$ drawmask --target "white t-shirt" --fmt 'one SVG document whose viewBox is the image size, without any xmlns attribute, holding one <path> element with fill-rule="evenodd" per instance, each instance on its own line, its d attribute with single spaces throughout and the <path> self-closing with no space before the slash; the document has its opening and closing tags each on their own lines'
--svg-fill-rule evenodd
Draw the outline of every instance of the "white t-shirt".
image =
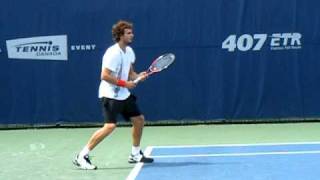
<svg viewBox="0 0 320 180">
<path fill-rule="evenodd" d="M 105 67 L 106 68 L 112 71 L 112 75 L 118 78 L 119 79 L 127 81 L 129 76 L 129 73 L 131 65 L 135 62 L 135 56 L 134 52 L 131 47 L 127 46 L 125 52 L 121 49 L 118 43 L 117 43 L 107 49 L 103 57 L 102 62 L 102 71 Z M 124 100 L 130 96 L 130 93 L 128 89 L 123 87 L 118 86 L 110 83 L 104 80 L 101 80 L 99 88 L 99 98 L 105 97 L 108 98 L 120 100 Z"/>
</svg>

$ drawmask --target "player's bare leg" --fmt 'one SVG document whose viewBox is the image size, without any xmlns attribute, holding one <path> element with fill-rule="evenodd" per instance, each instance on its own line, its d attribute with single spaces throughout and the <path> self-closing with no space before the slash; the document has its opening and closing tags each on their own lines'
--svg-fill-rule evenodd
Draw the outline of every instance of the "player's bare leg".
<svg viewBox="0 0 320 180">
<path fill-rule="evenodd" d="M 140 143 L 143 131 L 144 123 L 145 122 L 144 117 L 145 116 L 141 115 L 139 116 L 133 117 L 131 118 L 132 124 L 132 132 L 133 146 L 137 146 L 136 147 L 140 146 Z"/>
<path fill-rule="evenodd" d="M 140 148 L 140 144 L 143 131 L 144 123 L 145 122 L 143 114 L 139 116 L 133 117 L 131 118 L 132 124 L 132 136 L 133 142 L 132 151 L 128 161 L 130 163 L 135 163 L 140 162 L 149 163 L 153 162 L 153 160 L 152 158 L 148 158 L 143 155 L 143 153 Z"/>
<path fill-rule="evenodd" d="M 103 127 L 98 130 L 93 134 L 89 140 L 89 141 L 87 145 L 87 146 L 90 151 L 94 149 L 96 145 L 97 145 L 107 136 L 112 133 L 115 128 L 116 128 L 116 124 L 114 123 L 105 123 Z"/>
<path fill-rule="evenodd" d="M 105 123 L 103 127 L 99 129 L 92 135 L 87 144 L 79 154 L 78 154 L 73 162 L 74 164 L 82 169 L 86 169 L 91 170 L 97 169 L 97 167 L 96 166 L 91 164 L 91 162 L 89 158 L 89 152 L 95 148 L 105 137 L 112 133 L 112 131 L 116 128 L 116 124 L 112 123 Z"/>
</svg>

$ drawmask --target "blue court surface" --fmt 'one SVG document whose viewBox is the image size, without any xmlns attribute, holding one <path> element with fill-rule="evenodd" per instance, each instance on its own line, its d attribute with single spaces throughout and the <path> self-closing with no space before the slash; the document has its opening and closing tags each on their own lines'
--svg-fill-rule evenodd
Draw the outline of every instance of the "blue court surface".
<svg viewBox="0 0 320 180">
<path fill-rule="evenodd" d="M 131 172 L 126 180 L 217 180 L 307 180 L 316 180 L 320 179 L 320 142 L 307 142 L 305 143 L 249 144 L 207 145 L 209 146 L 159 146 L 149 147 L 145 150 L 145 154 L 147 154 L 155 159 L 154 163 L 148 164 L 138 163 Z"/>
</svg>

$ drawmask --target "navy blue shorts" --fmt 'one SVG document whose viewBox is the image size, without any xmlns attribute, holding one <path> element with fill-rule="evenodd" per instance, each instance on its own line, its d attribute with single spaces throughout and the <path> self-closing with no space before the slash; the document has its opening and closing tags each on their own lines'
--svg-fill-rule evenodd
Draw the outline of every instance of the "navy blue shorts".
<svg viewBox="0 0 320 180">
<path fill-rule="evenodd" d="M 103 97 L 101 99 L 105 123 L 117 123 L 117 120 L 118 114 L 121 114 L 124 118 L 126 121 L 130 121 L 131 116 L 132 117 L 139 116 L 142 114 L 141 113 L 136 102 L 137 98 L 133 95 L 131 94 L 127 99 L 123 100 L 117 100 Z"/>
</svg>

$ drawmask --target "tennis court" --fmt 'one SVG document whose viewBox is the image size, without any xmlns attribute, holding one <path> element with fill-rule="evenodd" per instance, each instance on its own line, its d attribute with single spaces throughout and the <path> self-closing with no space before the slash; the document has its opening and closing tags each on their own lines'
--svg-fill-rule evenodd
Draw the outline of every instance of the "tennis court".
<svg viewBox="0 0 320 180">
<path fill-rule="evenodd" d="M 320 123 L 283 123 L 279 124 L 209 125 L 179 126 L 147 126 L 144 131 L 143 148 L 154 146 L 150 154 L 155 157 L 155 162 L 147 166 L 143 165 L 141 169 L 137 174 L 136 179 L 155 179 L 161 174 L 162 179 L 185 179 L 185 175 L 199 179 L 236 179 L 244 178 L 251 179 L 278 179 L 295 175 L 301 172 L 301 175 L 293 176 L 297 179 L 316 179 L 318 172 L 314 170 L 319 166 L 319 145 L 316 143 L 320 141 Z M 45 129 L 4 130 L 0 131 L 0 164 L 1 168 L 0 173 L 1 179 L 17 180 L 22 179 L 54 180 L 59 179 L 103 179 L 122 180 L 127 179 L 136 165 L 127 164 L 127 160 L 131 146 L 130 127 L 120 127 L 98 147 L 92 153 L 92 161 L 100 168 L 95 171 L 80 170 L 74 167 L 71 162 L 81 146 L 86 142 L 88 137 L 97 128 L 81 128 L 69 129 L 65 128 Z M 292 152 L 287 154 L 281 154 L 276 152 Z M 175 178 L 170 177 L 173 173 L 178 176 Z M 300 151 L 305 153 L 293 153 Z M 309 144 L 305 142 L 316 142 Z M 275 146 L 271 144 L 280 144 Z M 267 144 L 266 146 L 260 144 Z"/>
<path fill-rule="evenodd" d="M 318 180 L 320 163 L 320 70 L 320 0 L 301 1 L 295 0 L 214 0 L 192 1 L 171 0 L 107 1 L 69 0 L 29 1 L 1 0 L 0 12 L 0 180 L 198 180 L 299 180 Z M 130 163 L 143 162 L 152 164 L 128 164 L 128 156 Z M 153 158 L 146 158 L 141 150 Z"/>
<path fill-rule="evenodd" d="M 320 173 L 315 171 L 315 167 L 319 167 L 320 163 L 320 142 L 303 142 L 299 143 L 277 143 L 255 144 L 233 144 L 219 145 L 197 146 L 168 146 L 148 147 L 146 151 L 155 159 L 155 164 L 145 164 L 147 165 L 137 164 L 126 180 L 146 180 L 151 179 L 155 180 L 174 179 L 182 179 L 186 180 L 199 179 L 199 180 L 218 179 L 230 180 L 237 179 L 241 180 L 254 179 L 271 179 L 276 180 L 289 179 L 293 180 L 308 179 L 317 179 Z"/>
</svg>

